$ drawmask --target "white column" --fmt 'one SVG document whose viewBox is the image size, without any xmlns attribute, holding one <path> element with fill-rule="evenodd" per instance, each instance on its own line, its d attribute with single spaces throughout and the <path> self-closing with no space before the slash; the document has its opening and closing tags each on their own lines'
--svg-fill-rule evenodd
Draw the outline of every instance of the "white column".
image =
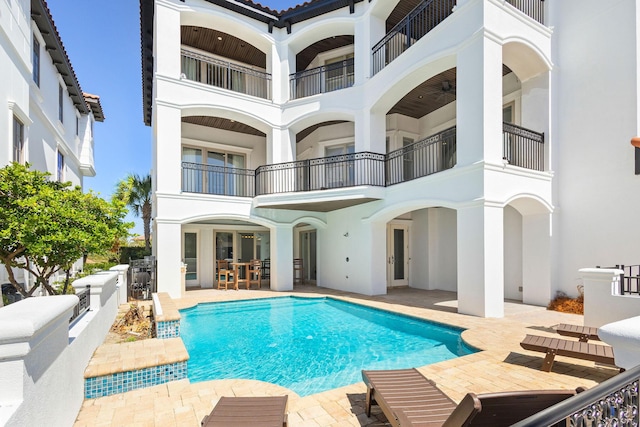
<svg viewBox="0 0 640 427">
<path fill-rule="evenodd" d="M 503 208 L 486 205 L 478 205 L 465 208 L 457 209 L 457 255 L 458 261 L 457 268 L 458 282 L 457 289 L 459 313 L 487 317 L 504 317 L 504 312 L 503 231 Z"/>
<path fill-rule="evenodd" d="M 366 15 L 356 22 L 354 39 L 355 49 L 354 55 L 355 75 L 355 85 L 357 86 L 365 83 L 372 75 L 372 47 L 385 36 L 385 20 L 375 16 L 368 16 Z"/>
<path fill-rule="evenodd" d="M 272 255 L 271 259 L 270 272 L 271 273 L 270 286 L 272 290 L 281 291 L 289 291 L 293 289 L 293 229 L 291 225 L 280 225 L 271 229 L 271 246 L 270 250 Z"/>
<path fill-rule="evenodd" d="M 181 152 L 181 114 L 180 110 L 171 106 L 164 105 L 156 102 L 153 111 L 153 125 L 154 141 L 152 153 L 155 184 L 155 191 L 161 193 L 166 193 L 177 194 L 181 192 L 182 171 L 181 166 L 182 153 Z M 156 214 L 161 216 L 163 212 L 156 212 Z M 157 172 L 162 170 L 162 174 Z"/>
<path fill-rule="evenodd" d="M 367 294 L 372 295 L 383 295 L 387 293 L 387 266 L 386 223 L 370 223 L 362 229 L 365 239 L 357 243 L 356 249 L 361 247 L 367 255 L 363 258 L 371 264 L 367 267 L 365 264 L 363 271 L 364 275 L 361 279 L 364 279 L 363 283 L 370 285 Z M 355 273 L 359 268 L 353 265 L 352 271 Z"/>
<path fill-rule="evenodd" d="M 360 110 L 356 116 L 355 125 L 355 152 L 369 151 L 379 153 L 386 153 L 385 136 L 386 138 L 386 115 L 382 112 L 371 112 L 367 110 Z"/>
<path fill-rule="evenodd" d="M 295 55 L 292 54 L 287 43 L 279 41 L 272 45 L 270 55 L 268 55 L 268 67 L 270 63 L 270 71 L 272 75 L 272 99 L 275 104 L 283 104 L 289 100 L 289 74 L 295 72 Z"/>
<path fill-rule="evenodd" d="M 181 277 L 180 270 L 182 262 L 182 255 L 181 251 L 182 245 L 182 236 L 181 225 L 178 223 L 156 220 L 156 233 L 153 239 L 157 241 L 156 249 L 157 263 L 157 292 L 167 292 L 173 298 L 181 298 L 185 290 L 181 285 Z"/>
<path fill-rule="evenodd" d="M 267 160 L 268 164 L 294 161 L 296 156 L 295 137 L 289 129 L 290 128 L 279 128 L 273 127 L 271 135 L 267 135 Z"/>
<path fill-rule="evenodd" d="M 523 303 L 544 306 L 548 305 L 551 298 L 551 268 L 550 264 L 551 256 L 551 214 L 546 213 L 535 215 L 523 215 L 522 220 L 522 263 Z"/>
<path fill-rule="evenodd" d="M 490 163 L 499 164 L 502 159 L 502 46 L 482 33 L 479 34 L 458 52 L 457 61 L 457 164 L 461 166 L 472 164 L 483 160 Z"/>
<path fill-rule="evenodd" d="M 180 31 L 180 13 L 167 5 L 160 2 L 156 2 L 154 15 L 155 19 L 154 28 L 154 49 L 155 67 L 156 73 L 174 78 L 179 78 L 181 73 L 181 68 L 180 45 L 181 40 Z"/>
</svg>

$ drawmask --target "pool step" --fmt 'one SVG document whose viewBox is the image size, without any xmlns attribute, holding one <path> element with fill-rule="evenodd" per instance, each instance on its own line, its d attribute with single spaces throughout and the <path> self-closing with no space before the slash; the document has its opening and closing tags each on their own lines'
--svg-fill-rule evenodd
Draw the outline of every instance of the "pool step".
<svg viewBox="0 0 640 427">
<path fill-rule="evenodd" d="M 89 399 L 106 396 L 187 378 L 187 363 L 189 356 L 181 338 L 170 338 L 168 339 L 152 339 L 116 344 L 106 344 L 98 347 L 85 371 L 85 398 Z"/>
</svg>

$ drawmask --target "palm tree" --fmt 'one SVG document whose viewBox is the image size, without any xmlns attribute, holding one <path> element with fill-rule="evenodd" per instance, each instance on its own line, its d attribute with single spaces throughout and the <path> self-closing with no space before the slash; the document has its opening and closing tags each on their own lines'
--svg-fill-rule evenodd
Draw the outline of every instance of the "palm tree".
<svg viewBox="0 0 640 427">
<path fill-rule="evenodd" d="M 150 225 L 152 209 L 151 201 L 152 199 L 152 182 L 151 175 L 141 176 L 137 174 L 129 174 L 126 178 L 118 183 L 113 197 L 123 201 L 129 206 L 136 217 L 142 217 L 144 229 L 145 245 L 146 252 L 150 252 Z"/>
</svg>

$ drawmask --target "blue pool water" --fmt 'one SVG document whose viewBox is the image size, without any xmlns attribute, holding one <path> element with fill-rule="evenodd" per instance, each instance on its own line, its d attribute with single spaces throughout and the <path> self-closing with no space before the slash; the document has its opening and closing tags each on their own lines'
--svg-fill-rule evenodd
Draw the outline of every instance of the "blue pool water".
<svg viewBox="0 0 640 427">
<path fill-rule="evenodd" d="M 281 297 L 257 300 L 203 304 L 181 311 L 181 335 L 189 353 L 188 376 L 191 382 L 231 378 L 254 379 L 281 385 L 303 396 L 316 393 L 361 381 L 361 369 L 397 369 L 421 366 L 476 352 L 463 343 L 460 336 L 462 330 L 443 326 L 417 319 L 328 298 L 310 298 Z"/>
</svg>

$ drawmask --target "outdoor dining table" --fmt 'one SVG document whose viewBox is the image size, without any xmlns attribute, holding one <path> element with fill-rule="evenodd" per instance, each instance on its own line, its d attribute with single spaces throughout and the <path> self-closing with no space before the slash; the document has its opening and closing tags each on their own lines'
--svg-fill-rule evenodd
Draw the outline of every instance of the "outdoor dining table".
<svg viewBox="0 0 640 427">
<path fill-rule="evenodd" d="M 231 262 L 230 264 L 234 270 L 234 289 L 238 291 L 239 284 L 244 283 L 249 290 L 249 277 L 248 270 L 252 262 Z M 240 278 L 240 271 L 243 266 L 244 268 L 244 278 Z"/>
</svg>

